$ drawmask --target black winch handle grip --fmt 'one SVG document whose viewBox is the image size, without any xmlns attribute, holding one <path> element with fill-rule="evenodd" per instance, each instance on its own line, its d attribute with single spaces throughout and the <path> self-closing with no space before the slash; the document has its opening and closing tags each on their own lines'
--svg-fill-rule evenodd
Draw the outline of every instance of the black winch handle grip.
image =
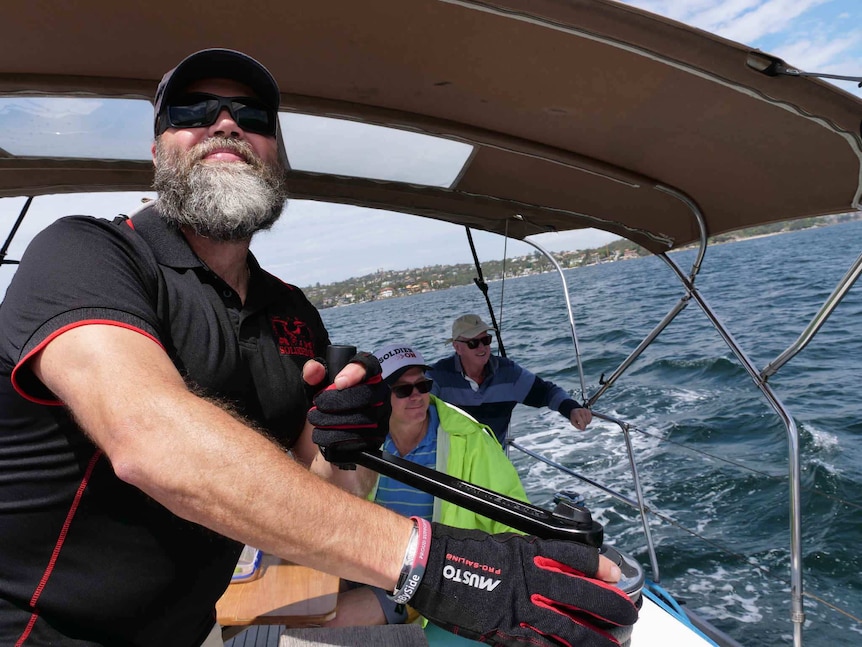
<svg viewBox="0 0 862 647">
<path fill-rule="evenodd" d="M 344 368 L 357 353 L 357 347 L 350 345 L 328 345 L 325 354 L 325 359 L 327 372 L 326 377 L 328 383 L 331 384 L 334 380 L 335 376 Z"/>
<path fill-rule="evenodd" d="M 574 541 L 600 548 L 603 542 L 603 528 L 601 524 L 593 520 L 588 510 L 577 506 L 558 505 L 554 512 L 523 502 L 379 450 L 367 450 L 350 457 L 350 461 L 422 491 L 521 531 L 545 539 L 557 539 Z M 334 378 L 356 353 L 356 347 L 342 345 L 327 347 L 326 357 L 329 379 Z"/>
</svg>

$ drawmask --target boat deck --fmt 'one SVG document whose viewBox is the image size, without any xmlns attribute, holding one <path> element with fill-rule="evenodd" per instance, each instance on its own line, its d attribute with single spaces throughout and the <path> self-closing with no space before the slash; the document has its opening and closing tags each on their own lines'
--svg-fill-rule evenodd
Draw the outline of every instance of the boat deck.
<svg viewBox="0 0 862 647">
<path fill-rule="evenodd" d="M 225 647 L 307 647 L 322 646 L 385 645 L 389 647 L 428 647 L 428 642 L 421 627 L 415 624 L 361 627 L 347 627 L 323 629 L 317 628 L 293 628 L 286 631 L 284 626 L 276 625 L 253 625 L 241 633 L 225 642 Z"/>
<path fill-rule="evenodd" d="M 225 647 L 278 647 L 279 643 L 279 639 L 285 627 L 280 625 L 252 625 L 234 637 L 225 641 Z"/>
</svg>

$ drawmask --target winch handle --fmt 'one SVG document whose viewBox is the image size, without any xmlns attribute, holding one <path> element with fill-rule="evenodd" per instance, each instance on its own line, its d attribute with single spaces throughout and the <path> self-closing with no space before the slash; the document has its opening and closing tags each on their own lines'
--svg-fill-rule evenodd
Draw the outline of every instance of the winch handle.
<svg viewBox="0 0 862 647">
<path fill-rule="evenodd" d="M 593 519 L 586 508 L 577 505 L 573 511 L 559 504 L 553 512 L 498 493 L 379 450 L 366 450 L 347 457 L 352 462 L 394 479 L 419 490 L 526 533 L 545 539 L 571 540 L 601 549 L 603 541 L 603 526 Z M 329 379 L 334 378 L 356 353 L 356 347 L 345 345 L 332 345 L 327 348 L 326 359 Z"/>
</svg>

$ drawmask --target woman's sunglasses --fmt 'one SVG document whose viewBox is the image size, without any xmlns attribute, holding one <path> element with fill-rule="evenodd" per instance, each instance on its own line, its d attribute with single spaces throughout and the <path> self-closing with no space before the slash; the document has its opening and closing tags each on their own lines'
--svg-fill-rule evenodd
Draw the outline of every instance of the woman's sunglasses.
<svg viewBox="0 0 862 647">
<path fill-rule="evenodd" d="M 485 346 L 489 346 L 492 341 L 492 336 L 488 334 L 482 337 L 468 340 L 457 340 L 466 345 L 470 349 L 475 349 L 481 344 Z"/>
<path fill-rule="evenodd" d="M 433 384 L 433 380 L 429 379 L 427 379 L 411 384 L 402 384 L 391 387 L 391 391 L 398 399 L 404 399 L 412 395 L 414 388 L 421 394 L 425 394 L 429 392 Z"/>
<path fill-rule="evenodd" d="M 210 126 L 215 122 L 222 109 L 227 109 L 235 123 L 245 131 L 271 136 L 276 134 L 277 113 L 261 101 L 251 97 L 223 97 L 206 93 L 195 93 L 179 97 L 168 104 L 163 112 L 163 119 L 167 122 L 162 131 L 168 127 L 181 128 L 192 128 Z"/>
</svg>

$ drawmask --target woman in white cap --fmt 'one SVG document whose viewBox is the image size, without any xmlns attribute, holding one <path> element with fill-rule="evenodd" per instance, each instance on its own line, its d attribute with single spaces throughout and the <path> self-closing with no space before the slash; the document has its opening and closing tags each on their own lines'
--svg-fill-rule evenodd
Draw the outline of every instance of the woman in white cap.
<svg viewBox="0 0 862 647">
<path fill-rule="evenodd" d="M 382 449 L 392 454 L 523 501 L 527 498 L 517 472 L 504 453 L 492 430 L 458 409 L 431 395 L 432 381 L 424 375 L 427 367 L 421 354 L 410 345 L 403 343 L 388 346 L 374 352 L 382 367 L 382 377 L 390 387 L 391 414 L 388 434 Z M 368 498 L 407 517 L 419 517 L 466 529 L 480 529 L 490 533 L 513 532 L 512 528 L 418 490 L 389 477 L 380 476 Z M 362 586 L 339 594 L 337 617 L 329 624 L 338 626 L 401 623 L 407 620 L 407 611 L 388 598 L 385 590 Z"/>
</svg>

